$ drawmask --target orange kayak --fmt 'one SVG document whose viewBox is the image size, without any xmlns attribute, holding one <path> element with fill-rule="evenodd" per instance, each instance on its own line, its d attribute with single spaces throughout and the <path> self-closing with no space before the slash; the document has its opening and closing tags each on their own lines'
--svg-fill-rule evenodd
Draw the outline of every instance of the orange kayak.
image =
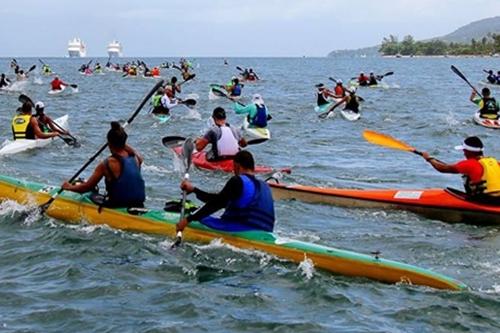
<svg viewBox="0 0 500 333">
<path fill-rule="evenodd" d="M 393 209 L 407 210 L 429 218 L 450 222 L 460 222 L 474 224 L 500 224 L 500 205 L 487 204 L 468 200 L 466 193 L 453 189 L 432 189 L 410 190 L 380 189 L 348 189 L 326 188 L 309 186 L 276 184 L 270 183 L 274 199 L 293 199 L 311 203 L 322 203 L 345 207 Z"/>
</svg>

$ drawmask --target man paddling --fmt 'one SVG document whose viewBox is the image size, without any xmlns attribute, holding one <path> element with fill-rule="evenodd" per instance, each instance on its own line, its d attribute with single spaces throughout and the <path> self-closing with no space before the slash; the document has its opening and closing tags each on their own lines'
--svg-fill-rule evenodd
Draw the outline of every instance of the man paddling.
<svg viewBox="0 0 500 333">
<path fill-rule="evenodd" d="M 3 88 L 4 88 L 8 87 L 11 83 L 11 82 L 6 76 L 4 73 L 2 73 L 0 79 L 0 89 Z"/>
<path fill-rule="evenodd" d="M 107 194 L 102 204 L 105 207 L 115 208 L 122 207 L 143 207 L 145 199 L 145 184 L 141 174 L 141 167 L 143 159 L 132 147 L 126 144 L 127 136 L 125 131 L 118 122 L 111 122 L 111 128 L 107 134 L 108 145 L 111 155 L 98 165 L 88 180 L 78 184 L 71 184 L 67 181 L 62 185 L 62 189 L 80 193 L 90 192 L 95 188 L 104 176 Z"/>
<path fill-rule="evenodd" d="M 212 118 L 214 122 L 214 126 L 205 133 L 203 137 L 198 138 L 195 142 L 196 150 L 201 151 L 209 144 L 211 144 L 211 150 L 206 154 L 207 160 L 212 161 L 231 159 L 238 153 L 240 147 L 244 147 L 247 145 L 239 130 L 226 122 L 226 113 L 224 109 L 220 107 L 213 109 Z"/>
<path fill-rule="evenodd" d="M 12 119 L 12 129 L 14 140 L 23 139 L 28 139 L 32 140 L 37 139 L 46 139 L 55 137 L 61 134 L 57 130 L 53 132 L 45 132 L 41 129 L 37 120 L 32 114 L 32 104 L 28 102 L 23 103 L 22 107 L 18 110 L 21 112 Z"/>
<path fill-rule="evenodd" d="M 247 116 L 248 122 L 250 127 L 259 128 L 267 128 L 267 122 L 270 118 L 268 111 L 260 94 L 254 94 L 252 98 L 252 103 L 247 105 L 242 105 L 238 103 L 234 103 L 233 108 L 236 114 L 243 114 Z"/>
<path fill-rule="evenodd" d="M 470 97 L 470 101 L 479 106 L 480 118 L 493 119 L 495 120 L 499 118 L 498 112 L 500 111 L 500 107 L 498 103 L 495 98 L 491 97 L 491 93 L 489 88 L 486 87 L 481 90 L 483 96 L 482 98 L 477 95 L 475 90 L 473 90 Z"/>
<path fill-rule="evenodd" d="M 464 186 L 467 193 L 476 199 L 500 203 L 500 166 L 496 158 L 483 156 L 484 148 L 482 141 L 476 135 L 465 139 L 462 145 L 454 147 L 458 150 L 462 150 L 466 159 L 453 164 L 447 164 L 430 156 L 428 152 L 422 152 L 422 157 L 434 167 L 438 172 L 445 173 L 462 174 L 464 178 Z"/>
<path fill-rule="evenodd" d="M 497 82 L 497 78 L 493 71 L 494 70 L 490 70 L 486 73 L 488 73 L 487 80 L 488 82 L 492 84 L 496 84 Z"/>
<path fill-rule="evenodd" d="M 356 95 L 356 87 L 350 87 L 348 90 L 348 94 L 337 102 L 334 106 L 330 108 L 328 112 L 331 112 L 336 108 L 344 103 L 345 103 L 344 110 L 348 110 L 352 111 L 356 113 L 359 113 L 360 98 Z"/>
<path fill-rule="evenodd" d="M 346 90 L 341 79 L 340 79 L 336 81 L 336 85 L 334 89 L 334 97 L 337 98 L 342 98 L 346 96 Z"/>
<path fill-rule="evenodd" d="M 373 72 L 370 72 L 369 76 L 369 80 L 368 85 L 370 86 L 377 85 L 378 83 L 377 78 Z"/>
<path fill-rule="evenodd" d="M 50 84 L 53 91 L 57 91 L 61 90 L 66 86 L 68 86 L 69 85 L 58 78 L 60 77 L 56 76 L 55 76 L 53 80 L 52 80 Z"/>
<path fill-rule="evenodd" d="M 64 130 L 56 124 L 55 123 L 51 118 L 44 113 L 44 110 L 45 106 L 43 102 L 39 101 L 35 104 L 35 110 L 36 112 L 34 116 L 38 122 L 38 124 L 43 133 L 52 132 L 54 132 L 59 133 L 64 135 L 69 133 L 68 132 Z"/>
<path fill-rule="evenodd" d="M 185 179 L 181 184 L 181 189 L 188 193 L 195 193 L 196 197 L 206 204 L 193 214 L 181 220 L 176 227 L 177 231 L 181 231 L 192 221 L 199 221 L 203 224 L 211 228 L 219 230 L 236 232 L 238 231 L 259 230 L 272 232 L 274 227 L 275 217 L 273 200 L 269 186 L 263 181 L 256 179 L 254 175 L 255 163 L 252 155 L 247 151 L 240 151 L 234 157 L 234 174 L 219 193 L 215 194 L 208 193 L 194 186 L 194 185 Z M 222 208 L 226 209 L 220 218 L 209 216 Z"/>
</svg>

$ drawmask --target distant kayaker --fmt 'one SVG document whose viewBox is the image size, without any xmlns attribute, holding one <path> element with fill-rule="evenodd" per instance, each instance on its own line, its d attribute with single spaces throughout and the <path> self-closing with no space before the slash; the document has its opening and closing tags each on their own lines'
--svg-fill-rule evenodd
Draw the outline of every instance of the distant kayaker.
<svg viewBox="0 0 500 333">
<path fill-rule="evenodd" d="M 358 82 L 360 86 L 365 86 L 369 85 L 370 79 L 369 77 L 364 74 L 364 72 L 360 72 L 360 74 L 357 79 Z"/>
<path fill-rule="evenodd" d="M 188 193 L 195 193 L 196 197 L 206 203 L 192 215 L 185 218 L 178 223 L 176 227 L 177 231 L 182 231 L 192 221 L 199 221 L 203 224 L 211 228 L 224 231 L 238 231 L 259 230 L 272 232 L 274 227 L 275 220 L 274 205 L 270 188 L 266 182 L 256 179 L 254 175 L 255 164 L 253 156 L 247 151 L 239 151 L 234 158 L 234 176 L 230 178 L 222 190 L 216 194 L 208 193 L 196 187 L 188 181 L 183 181 L 180 188 Z M 222 208 L 226 209 L 220 218 L 209 216 Z"/>
<path fill-rule="evenodd" d="M 500 109 L 499 103 L 497 102 L 495 98 L 491 97 L 491 92 L 489 88 L 486 87 L 481 90 L 483 96 L 482 98 L 477 95 L 475 90 L 473 90 L 470 97 L 470 101 L 479 106 L 479 110 L 481 118 L 492 119 L 498 119 L 499 117 L 498 113 Z"/>
<path fill-rule="evenodd" d="M 53 90 L 61 90 L 65 87 L 63 86 L 67 86 L 69 85 L 58 78 L 60 77 L 56 76 L 50 83 L 52 91 Z"/>
<path fill-rule="evenodd" d="M 42 67 L 42 74 L 46 75 L 50 75 L 52 72 L 52 71 L 49 65 L 45 64 L 43 64 Z"/>
<path fill-rule="evenodd" d="M 489 70 L 488 72 L 487 81 L 492 84 L 496 84 L 497 82 L 497 77 L 494 73 L 493 70 Z"/>
<path fill-rule="evenodd" d="M 259 79 L 258 75 L 254 72 L 252 68 L 250 68 L 248 72 L 248 75 L 247 80 L 252 81 L 259 80 Z"/>
<path fill-rule="evenodd" d="M 27 75 L 23 70 L 19 70 L 16 74 L 16 80 L 19 81 L 23 81 L 27 80 L 28 76 Z"/>
<path fill-rule="evenodd" d="M 100 163 L 98 165 L 91 176 L 86 181 L 76 184 L 71 184 L 67 181 L 62 185 L 62 189 L 80 193 L 90 192 L 95 188 L 103 177 L 105 178 L 106 190 L 107 194 L 102 204 L 105 207 L 143 207 L 145 199 L 145 184 L 141 174 L 141 167 L 143 159 L 132 147 L 126 144 L 127 134 L 118 122 L 111 122 L 111 128 L 107 134 L 108 145 L 111 155 Z"/>
<path fill-rule="evenodd" d="M 178 83 L 177 84 L 178 80 L 176 76 L 173 76 L 169 82 L 168 82 L 166 86 L 170 86 L 172 90 L 174 98 L 176 93 L 181 93 L 181 87 Z"/>
<path fill-rule="evenodd" d="M 342 81 L 340 79 L 336 81 L 336 85 L 334 89 L 334 97 L 337 98 L 342 98 L 346 96 L 346 91 Z"/>
<path fill-rule="evenodd" d="M 32 140 L 37 139 L 46 139 L 58 136 L 59 132 L 56 131 L 52 132 L 46 132 L 42 131 L 36 118 L 32 114 L 32 104 L 26 101 L 19 110 L 19 114 L 15 116 L 12 120 L 12 128 L 13 136 L 14 140 L 23 139 L 28 139 Z"/>
<path fill-rule="evenodd" d="M 359 113 L 359 105 L 360 99 L 356 94 L 356 87 L 351 87 L 347 90 L 348 94 L 337 102 L 334 106 L 330 108 L 330 112 L 334 110 L 336 108 L 344 103 L 345 103 L 344 110 L 348 110 L 352 111 L 356 113 Z"/>
<path fill-rule="evenodd" d="M 51 118 L 44 113 L 44 110 L 45 106 L 43 102 L 39 101 L 35 104 L 35 110 L 36 112 L 34 116 L 38 122 L 39 128 L 40 128 L 42 132 L 46 133 L 50 132 L 54 132 L 62 134 L 68 134 L 67 131 L 63 130 L 61 127 L 57 126 Z"/>
<path fill-rule="evenodd" d="M 160 102 L 160 107 L 153 109 L 153 113 L 158 114 L 170 114 L 170 110 L 175 107 L 179 105 L 181 101 L 180 100 L 175 98 L 173 92 L 172 88 L 171 86 L 167 86 L 164 90 L 164 95 L 161 97 Z"/>
<path fill-rule="evenodd" d="M 435 159 L 426 152 L 422 153 L 423 158 L 433 166 L 438 172 L 445 173 L 462 174 L 464 177 L 464 186 L 467 193 L 475 198 L 488 200 L 500 199 L 500 168 L 498 161 L 492 157 L 487 157 L 483 155 L 484 147 L 482 142 L 476 135 L 465 139 L 462 145 L 454 147 L 458 150 L 462 150 L 466 159 L 454 164 L 450 165 Z M 500 204 L 500 200 L 496 201 Z"/>
<path fill-rule="evenodd" d="M 377 78 L 374 74 L 373 72 L 370 72 L 369 76 L 369 80 L 368 84 L 369 86 L 373 85 L 377 85 L 378 83 Z"/>
<path fill-rule="evenodd" d="M 321 107 L 322 106 L 331 103 L 331 100 L 328 98 L 335 98 L 335 93 L 334 93 L 328 89 L 326 87 L 323 83 L 320 83 L 316 85 L 317 91 L 317 106 Z"/>
<path fill-rule="evenodd" d="M 243 138 L 239 130 L 226 122 L 226 113 L 224 109 L 220 107 L 218 107 L 213 110 L 212 117 L 214 124 L 204 135 L 195 141 L 196 150 L 201 151 L 209 144 L 211 144 L 211 150 L 206 154 L 207 160 L 212 161 L 228 159 L 232 159 L 238 152 L 241 147 L 246 147 L 246 142 Z"/>
<path fill-rule="evenodd" d="M 0 88 L 4 88 L 9 86 L 11 83 L 11 82 L 6 76 L 4 73 L 2 73 L 0 79 Z"/>
<path fill-rule="evenodd" d="M 94 72 L 96 73 L 100 73 L 102 72 L 102 68 L 99 62 L 97 62 L 94 68 Z"/>
<path fill-rule="evenodd" d="M 152 113 L 157 114 L 158 114 L 162 113 L 163 109 L 162 111 L 163 108 L 161 104 L 161 99 L 165 93 L 164 88 L 162 87 L 160 87 L 152 97 L 151 102 L 152 108 Z"/>
<path fill-rule="evenodd" d="M 234 103 L 233 108 L 236 114 L 243 114 L 247 116 L 249 127 L 260 128 L 267 128 L 267 123 L 270 118 L 268 111 L 260 94 L 254 94 L 252 98 L 252 103 L 247 105 L 242 105 L 238 103 Z"/>
<path fill-rule="evenodd" d="M 151 70 L 151 74 L 153 77 L 157 77 L 160 76 L 160 71 L 159 67 L 156 67 L 156 66 Z"/>
<path fill-rule="evenodd" d="M 228 92 L 230 97 L 235 98 L 240 97 L 242 92 L 242 86 L 239 82 L 238 78 L 233 76 L 230 83 L 225 86 L 226 91 Z"/>
</svg>

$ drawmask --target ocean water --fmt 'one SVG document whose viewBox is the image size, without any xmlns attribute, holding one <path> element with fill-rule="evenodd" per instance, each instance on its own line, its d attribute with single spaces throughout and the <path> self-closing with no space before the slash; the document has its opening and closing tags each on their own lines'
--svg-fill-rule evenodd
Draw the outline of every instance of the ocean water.
<svg viewBox="0 0 500 333">
<path fill-rule="evenodd" d="M 359 252 L 382 251 L 382 257 L 420 266 L 454 277 L 470 286 L 469 291 L 453 292 L 403 285 L 389 285 L 367 280 L 333 275 L 305 264 L 294 264 L 257 251 L 243 251 L 214 242 L 208 245 L 187 243 L 172 251 L 170 238 L 118 231 L 105 226 L 71 225 L 42 216 L 25 216 L 27 208 L 10 202 L 0 204 L 0 332 L 411 332 L 498 332 L 500 328 L 500 227 L 451 224 L 425 218 L 406 212 L 344 208 L 285 201 L 276 203 L 277 231 L 280 235 Z M 237 71 L 234 66 L 253 67 L 263 80 L 259 83 L 244 85 L 244 96 L 260 92 L 274 118 L 269 124 L 273 138 L 267 143 L 249 147 L 259 164 L 293 168 L 282 182 L 351 188 L 413 188 L 461 186 L 460 176 L 439 174 L 416 155 L 371 145 L 362 139 L 362 130 L 370 129 L 389 134 L 450 163 L 463 157 L 452 148 L 470 134 L 483 138 L 488 155 L 500 157 L 499 132 L 474 125 L 472 118 L 475 108 L 468 100 L 470 88 L 449 69 L 455 64 L 476 86 L 483 77 L 482 69 L 499 69 L 499 58 L 420 58 L 402 59 L 368 58 L 230 58 L 227 67 L 220 58 L 193 59 L 196 79 L 183 86 L 183 94 L 199 94 L 196 112 L 174 108 L 172 120 L 161 125 L 144 109 L 128 129 L 130 143 L 144 155 L 148 207 L 161 209 L 165 201 L 180 196 L 179 184 L 181 176 L 171 153 L 160 144 L 163 135 L 200 136 L 213 109 L 219 105 L 231 110 L 227 100 L 208 101 L 208 84 L 227 82 Z M 46 105 L 46 113 L 55 118 L 68 113 L 72 132 L 83 144 L 78 150 L 56 141 L 45 148 L 0 158 L 1 174 L 56 185 L 68 178 L 104 143 L 110 120 L 126 120 L 156 81 L 147 79 L 129 79 L 115 73 L 85 77 L 76 71 L 85 59 L 43 58 L 66 82 L 78 84 L 78 93 L 49 97 L 49 78 L 37 75 L 18 89 Z M 347 80 L 361 71 L 396 72 L 384 79 L 389 89 L 358 89 L 364 99 L 361 121 L 347 122 L 339 116 L 320 120 L 315 112 L 315 83 L 329 83 L 330 76 Z M 0 142 L 11 138 L 10 121 L 18 105 L 18 92 L 1 92 L 0 97 Z M 193 170 L 190 177 L 199 188 L 219 190 L 231 175 Z M 24 68 L 38 63 L 37 59 L 19 58 Z M 229 123 L 241 124 L 242 118 L 229 111 Z M 10 59 L 0 59 L 0 69 L 8 73 Z M 152 65 L 171 59 L 153 58 L 143 60 Z M 161 70 L 164 76 L 180 75 L 175 69 Z M 94 164 L 82 175 L 89 176 Z"/>
</svg>

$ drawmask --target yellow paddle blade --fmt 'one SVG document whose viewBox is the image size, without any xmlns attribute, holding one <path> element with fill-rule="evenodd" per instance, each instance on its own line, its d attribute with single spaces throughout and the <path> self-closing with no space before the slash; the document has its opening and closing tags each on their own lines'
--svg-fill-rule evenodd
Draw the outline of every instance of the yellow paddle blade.
<svg viewBox="0 0 500 333">
<path fill-rule="evenodd" d="M 416 149 L 403 142 L 396 139 L 388 135 L 380 133 L 375 131 L 369 130 L 363 130 L 363 137 L 369 142 L 373 144 L 380 145 L 388 148 L 406 151 L 414 152 Z"/>
</svg>

